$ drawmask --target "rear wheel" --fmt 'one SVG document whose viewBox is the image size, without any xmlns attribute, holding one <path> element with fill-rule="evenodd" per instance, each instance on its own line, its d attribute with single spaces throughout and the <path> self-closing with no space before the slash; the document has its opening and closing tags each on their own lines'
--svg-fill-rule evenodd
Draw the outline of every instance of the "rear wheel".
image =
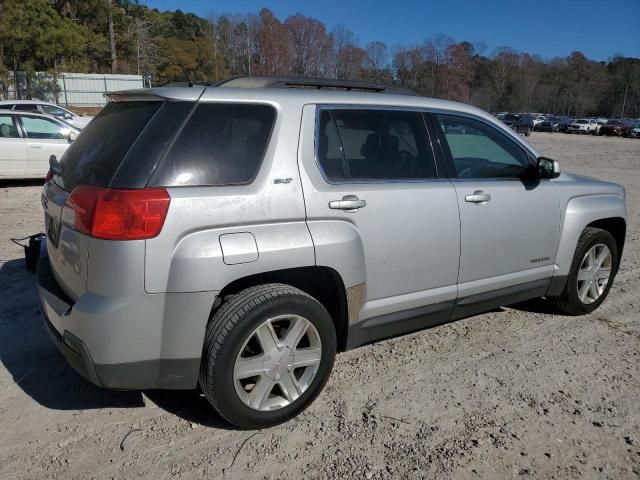
<svg viewBox="0 0 640 480">
<path fill-rule="evenodd" d="M 331 318 L 325 308 L 311 296 L 291 286 L 280 284 L 269 284 L 246 289 L 221 306 L 213 315 L 207 328 L 200 371 L 200 384 L 207 400 L 229 422 L 241 428 L 261 428 L 278 424 L 297 416 L 317 397 L 328 379 L 334 362 L 336 347 L 335 329 Z"/>
<path fill-rule="evenodd" d="M 592 312 L 602 303 L 608 294 L 617 271 L 618 265 L 618 250 L 614 237 L 608 232 L 599 228 L 587 227 L 583 232 L 578 243 L 564 290 L 559 296 L 549 298 L 558 308 L 570 315 L 580 315 Z"/>
</svg>

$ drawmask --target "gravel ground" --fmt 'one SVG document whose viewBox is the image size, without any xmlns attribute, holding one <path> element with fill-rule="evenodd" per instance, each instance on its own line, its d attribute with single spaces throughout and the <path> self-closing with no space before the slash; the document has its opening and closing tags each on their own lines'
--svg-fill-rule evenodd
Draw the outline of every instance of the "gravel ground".
<svg viewBox="0 0 640 480">
<path fill-rule="evenodd" d="M 530 140 L 545 155 L 558 159 L 564 169 L 621 183 L 626 187 L 630 217 L 622 266 L 608 300 L 592 315 L 576 318 L 557 315 L 543 302 L 531 302 L 372 345 L 339 355 L 331 378 L 318 400 L 294 422 L 259 432 L 236 431 L 214 414 L 203 398 L 191 392 L 109 392 L 94 387 L 68 368 L 42 328 L 33 276 L 24 270 L 21 250 L 8 239 L 42 230 L 39 184 L 0 185 L 0 462 L 0 478 L 265 478 L 506 478 L 524 476 L 535 478 L 640 478 L 640 289 L 640 232 L 637 212 L 640 207 L 640 140 L 534 133 Z"/>
</svg>

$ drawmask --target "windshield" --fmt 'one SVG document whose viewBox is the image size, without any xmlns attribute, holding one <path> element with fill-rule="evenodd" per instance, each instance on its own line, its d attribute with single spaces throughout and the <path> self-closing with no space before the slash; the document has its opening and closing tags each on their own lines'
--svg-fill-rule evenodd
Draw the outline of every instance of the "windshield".
<svg viewBox="0 0 640 480">
<path fill-rule="evenodd" d="M 606 123 L 608 125 L 622 125 L 622 122 L 617 120 L 611 120 Z"/>
<path fill-rule="evenodd" d="M 582 120 L 578 120 L 574 123 L 579 124 L 586 124 L 589 122 L 586 120 L 584 120 L 580 119 Z"/>
</svg>

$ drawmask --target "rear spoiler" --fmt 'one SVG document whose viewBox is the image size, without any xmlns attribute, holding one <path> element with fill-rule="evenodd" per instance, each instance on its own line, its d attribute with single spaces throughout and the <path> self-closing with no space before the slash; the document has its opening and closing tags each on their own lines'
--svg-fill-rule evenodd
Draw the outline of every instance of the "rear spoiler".
<svg viewBox="0 0 640 480">
<path fill-rule="evenodd" d="M 105 92 L 104 97 L 113 102 L 132 101 L 197 101 L 205 90 L 205 87 L 186 88 L 174 87 L 160 87 L 158 88 L 152 88 Z"/>
</svg>

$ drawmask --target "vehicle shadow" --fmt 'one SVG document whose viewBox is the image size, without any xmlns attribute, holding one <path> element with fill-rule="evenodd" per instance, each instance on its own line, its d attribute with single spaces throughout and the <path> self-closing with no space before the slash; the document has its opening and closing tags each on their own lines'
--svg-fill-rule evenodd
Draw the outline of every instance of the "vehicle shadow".
<svg viewBox="0 0 640 480">
<path fill-rule="evenodd" d="M 84 379 L 69 367 L 66 361 L 51 340 L 42 323 L 35 279 L 35 275 L 27 271 L 23 259 L 8 261 L 0 265 L 0 364 L 12 376 L 14 384 L 7 391 L 19 388 L 42 406 L 57 410 L 74 410 L 119 407 L 143 407 L 144 403 L 141 392 L 117 392 L 100 389 Z"/>
<path fill-rule="evenodd" d="M 7 395 L 18 387 L 40 405 L 55 410 L 84 410 L 110 408 L 139 408 L 145 406 L 143 394 L 161 408 L 192 423 L 223 429 L 236 429 L 218 415 L 199 391 L 112 391 L 96 387 L 73 370 L 51 340 L 42 322 L 35 275 L 27 271 L 24 259 L 15 259 L 0 264 L 0 377 L 3 368 L 12 376 L 13 381 L 4 392 L 0 392 L 0 413 Z"/>
<path fill-rule="evenodd" d="M 238 428 L 228 422 L 216 412 L 199 390 L 182 391 L 174 390 L 149 390 L 144 392 L 147 397 L 159 407 L 168 412 L 190 422 L 204 426 L 227 430 L 238 430 Z"/>
<path fill-rule="evenodd" d="M 555 315 L 566 316 L 566 314 L 559 309 L 545 298 L 538 298 L 529 300 L 515 304 L 509 306 L 509 308 L 525 312 L 532 313 L 536 313 L 548 315 Z"/>
<path fill-rule="evenodd" d="M 43 186 L 44 182 L 44 179 L 26 179 L 22 180 L 0 180 L 0 188 L 8 188 L 36 186 Z"/>
</svg>

